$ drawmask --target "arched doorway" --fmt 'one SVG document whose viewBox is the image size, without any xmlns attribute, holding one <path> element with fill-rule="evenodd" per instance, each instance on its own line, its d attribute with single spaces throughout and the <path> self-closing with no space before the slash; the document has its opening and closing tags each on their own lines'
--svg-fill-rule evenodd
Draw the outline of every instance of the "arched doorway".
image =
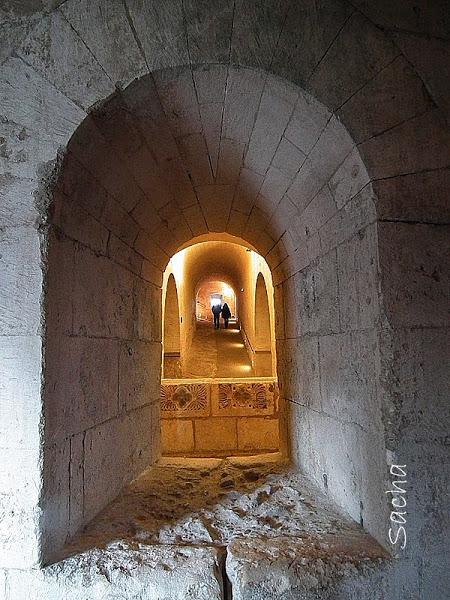
<svg viewBox="0 0 450 600">
<path fill-rule="evenodd" d="M 163 318 L 164 327 L 163 334 L 163 373 L 164 377 L 177 377 L 181 371 L 181 357 L 180 314 L 177 287 L 174 275 L 171 272 L 166 285 Z"/>
<path fill-rule="evenodd" d="M 218 240 L 211 234 L 210 239 L 193 244 L 175 254 L 169 262 L 166 273 L 175 273 L 179 299 L 185 317 L 181 324 L 181 354 L 183 358 L 181 372 L 176 376 L 164 375 L 162 382 L 162 453 L 167 456 L 224 457 L 280 452 L 279 397 L 276 372 L 270 364 L 264 373 L 256 371 L 258 357 L 254 323 L 255 298 L 257 277 L 262 267 L 271 283 L 270 268 L 261 256 L 236 239 Z M 223 317 L 219 317 L 219 326 L 213 325 L 212 310 L 213 304 L 223 311 L 225 304 L 229 305 L 231 316 L 227 323 Z M 270 348 L 272 335 L 268 330 L 269 340 L 264 343 Z M 235 309 L 239 299 L 239 312 Z"/>
<path fill-rule="evenodd" d="M 263 275 L 260 272 L 257 277 L 255 292 L 255 307 L 254 311 L 255 317 L 255 371 L 257 375 L 270 375 L 273 369 L 272 350 L 273 341 L 272 332 L 272 321 L 269 306 L 269 302 L 268 293 Z"/>
</svg>

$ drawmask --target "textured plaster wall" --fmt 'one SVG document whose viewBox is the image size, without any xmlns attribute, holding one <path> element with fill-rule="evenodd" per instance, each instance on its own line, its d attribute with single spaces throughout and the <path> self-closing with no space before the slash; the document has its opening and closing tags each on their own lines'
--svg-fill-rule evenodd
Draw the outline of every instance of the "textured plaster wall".
<svg viewBox="0 0 450 600">
<path fill-rule="evenodd" d="M 446 373 L 441 368 L 448 350 L 448 266 L 444 261 L 449 219 L 448 45 L 450 28 L 444 2 L 397 3 L 337 0 L 320 5 L 310 2 L 201 3 L 69 0 L 61 4 L 38 2 L 2 6 L 2 44 L 0 49 L 1 145 L 0 259 L 5 283 L 0 287 L 2 374 L 1 510 L 0 553 L 2 567 L 25 568 L 40 561 L 42 523 L 52 524 L 41 458 L 45 440 L 45 481 L 60 460 L 50 460 L 43 405 L 44 298 L 48 247 L 63 262 L 65 253 L 58 253 L 66 240 L 53 241 L 57 228 L 47 227 L 48 177 L 60 147 L 65 148 L 74 131 L 82 124 L 70 151 L 72 166 L 72 216 L 78 214 L 77 234 L 69 234 L 69 225 L 56 225 L 78 244 L 87 262 L 105 267 L 111 276 L 161 286 L 164 265 L 177 248 L 195 235 L 222 229 L 245 238 L 266 258 L 274 273 L 279 358 L 304 376 L 281 382 L 292 401 L 294 456 L 318 481 L 327 472 L 328 492 L 380 539 L 386 535 L 387 502 L 383 500 L 389 460 L 410 465 L 411 497 L 410 541 L 405 560 L 399 563 L 409 583 L 410 598 L 436 598 L 436 588 L 444 598 L 447 542 L 440 526 L 446 516 L 440 500 L 448 482 L 446 472 L 448 413 Z M 182 65 L 193 66 L 137 82 L 115 97 L 107 110 L 86 118 L 88 109 L 145 73 Z M 57 447 L 67 475 L 70 459 L 62 434 Z M 135 339 L 128 329 L 111 342 L 111 348 Z M 216 211 L 211 194 L 228 208 L 228 219 Z M 102 226 L 108 230 L 111 244 L 106 255 L 101 237 Z M 307 90 L 312 97 L 269 75 L 268 71 Z M 164 185 L 149 164 L 163 165 Z M 167 189 L 180 207 L 173 211 Z M 120 310 L 133 304 L 125 294 Z M 126 451 L 120 443 L 113 443 L 114 452 Z M 78 342 L 91 335 L 92 322 Z M 6 593 L 15 598 L 6 577 Z M 300 310 L 294 315 L 292 298 Z M 68 498 L 62 482 L 61 497 Z"/>
</svg>

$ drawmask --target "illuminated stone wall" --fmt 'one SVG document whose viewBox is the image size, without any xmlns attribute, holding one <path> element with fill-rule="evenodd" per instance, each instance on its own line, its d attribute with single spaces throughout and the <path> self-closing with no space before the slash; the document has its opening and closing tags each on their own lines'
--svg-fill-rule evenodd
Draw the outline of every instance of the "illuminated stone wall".
<svg viewBox="0 0 450 600">
<path fill-rule="evenodd" d="M 278 388 L 275 380 L 223 381 L 193 381 L 183 380 L 163 381 L 161 388 L 162 449 L 163 455 L 199 456 L 225 456 L 247 454 L 254 454 L 279 450 L 278 399 Z"/>
</svg>

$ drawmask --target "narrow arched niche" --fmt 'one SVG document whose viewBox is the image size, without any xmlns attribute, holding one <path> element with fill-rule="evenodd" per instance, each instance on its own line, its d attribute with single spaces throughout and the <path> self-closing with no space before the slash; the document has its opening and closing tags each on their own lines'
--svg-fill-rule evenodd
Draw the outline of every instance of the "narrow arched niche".
<svg viewBox="0 0 450 600">
<path fill-rule="evenodd" d="M 263 275 L 259 273 L 257 278 L 255 292 L 255 305 L 254 312 L 256 356 L 255 373 L 262 376 L 271 374 L 272 370 L 272 324 L 273 318 L 271 318 L 268 293 Z"/>
<path fill-rule="evenodd" d="M 321 486 L 354 518 L 360 520 L 362 506 L 379 506 L 375 491 L 383 487 L 381 468 L 369 483 L 357 474 L 371 470 L 374 457 L 385 460 L 379 401 L 374 374 L 377 351 L 377 246 L 373 197 L 366 170 L 354 142 L 340 121 L 299 87 L 259 70 L 211 64 L 207 67 L 167 69 L 136 80 L 90 113 L 74 133 L 62 162 L 54 190 L 48 242 L 47 305 L 45 361 L 45 431 L 42 535 L 44 560 L 51 559 L 67 539 L 117 495 L 124 485 L 160 456 L 160 395 L 163 271 L 177 251 L 213 234 L 216 241 L 232 236 L 265 258 L 273 276 L 274 328 L 281 398 L 285 408 L 280 428 L 283 452 Z M 372 533 L 382 538 L 374 511 L 364 522 Z M 345 372 L 363 374 L 348 388 Z M 220 128 L 210 126 L 214 116 L 224 120 Z"/>
<path fill-rule="evenodd" d="M 173 273 L 168 278 L 165 291 L 163 319 L 163 371 L 164 377 L 176 377 L 180 371 L 181 344 L 180 329 L 180 313 L 177 287 Z"/>
</svg>

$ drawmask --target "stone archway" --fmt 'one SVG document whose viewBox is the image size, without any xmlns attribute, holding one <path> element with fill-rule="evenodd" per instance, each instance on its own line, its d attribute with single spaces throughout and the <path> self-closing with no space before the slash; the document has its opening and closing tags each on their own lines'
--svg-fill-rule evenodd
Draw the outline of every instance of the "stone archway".
<svg viewBox="0 0 450 600">
<path fill-rule="evenodd" d="M 150 71 L 187 63 L 190 55 L 200 80 L 212 61 L 258 66 L 305 86 L 321 103 L 311 117 L 311 97 L 294 120 L 300 126 L 308 120 L 311 144 L 307 149 L 294 206 L 282 199 L 269 220 L 276 239 L 268 239 L 267 225 L 251 193 L 231 204 L 230 223 L 250 243 L 256 243 L 273 268 L 276 283 L 277 335 L 285 378 L 283 391 L 292 403 L 293 456 L 320 483 L 327 474 L 328 493 L 381 540 L 386 534 L 382 527 L 387 512 L 381 491 L 385 488 L 386 455 L 409 457 L 418 475 L 430 469 L 438 476 L 426 444 L 413 424 L 419 409 L 412 402 L 401 356 L 425 356 L 423 381 L 414 390 L 425 406 L 425 381 L 436 381 L 429 357 L 444 345 L 444 336 L 435 332 L 447 322 L 440 262 L 445 241 L 442 225 L 449 221 L 446 206 L 448 132 L 438 75 L 422 57 L 433 55 L 431 36 L 442 36 L 441 19 L 426 19 L 419 26 L 413 9 L 404 8 L 395 23 L 380 2 L 357 10 L 346 2 L 328 5 L 317 15 L 300 3 L 285 4 L 269 23 L 262 3 L 256 3 L 250 24 L 244 3 L 233 12 L 225 5 L 213 20 L 214 3 L 184 16 L 179 9 L 168 15 L 165 3 L 145 10 L 139 19 L 135 2 L 111 3 L 111 16 L 120 32 L 113 45 L 97 2 L 88 3 L 89 19 L 83 20 L 77 2 L 69 1 L 58 9 L 17 16 L 3 56 L 1 92 L 7 142 L 12 148 L 6 160 L 3 247 L 5 248 L 7 313 L 3 324 L 7 396 L 20 397 L 5 419 L 5 471 L 25 472 L 26 478 L 4 483 L 8 534 L 2 537 L 2 565 L 26 568 L 47 557 L 41 546 L 55 547 L 95 509 L 67 502 L 67 489 L 90 489 L 88 467 L 86 482 L 76 478 L 82 470 L 77 458 L 97 444 L 108 455 L 106 427 L 87 443 L 80 431 L 70 431 L 47 414 L 45 480 L 55 479 L 54 489 L 42 485 L 42 400 L 41 387 L 44 309 L 41 300 L 43 288 L 54 290 L 46 299 L 52 304 L 53 322 L 46 322 L 46 354 L 59 353 L 50 335 L 73 330 L 74 318 L 81 331 L 94 323 L 66 310 L 67 298 L 83 291 L 71 285 L 51 286 L 59 272 L 44 265 L 59 261 L 81 278 L 80 263 L 100 261 L 112 276 L 112 285 L 124 302 L 130 299 L 130 288 L 114 280 L 112 262 L 131 272 L 139 270 L 154 287 L 132 282 L 135 315 L 141 319 L 139 300 L 144 289 L 158 306 L 160 270 L 173 250 L 193 234 L 199 211 L 195 203 L 182 209 L 191 222 L 188 227 L 169 211 L 161 220 L 172 224 L 160 234 L 166 241 L 155 264 L 140 252 L 152 245 L 146 234 L 132 229 L 127 198 L 140 196 L 140 185 L 123 188 L 123 172 L 125 160 L 133 148 L 112 151 L 91 117 L 83 123 L 105 160 L 101 177 L 89 176 L 93 163 L 86 158 L 81 181 L 66 181 L 66 193 L 77 190 L 73 213 L 57 210 L 48 229 L 48 207 L 53 161 L 91 107 L 112 93 L 117 82 L 127 83 Z M 340 353 L 350 358 L 355 347 L 364 367 L 379 349 L 380 366 L 353 379 L 333 357 L 331 336 L 339 337 Z M 229 152 L 231 172 L 242 139 L 218 148 L 213 135 L 209 142 L 221 180 L 219 160 Z M 336 152 L 335 135 L 341 118 L 353 140 L 344 153 Z M 437 453 L 441 451 L 442 410 L 429 409 Z M 253 73 L 254 82 L 230 103 L 248 110 L 259 77 Z M 215 85 L 205 88 L 204 118 L 214 125 Z M 284 323 L 283 312 L 296 305 L 302 313 L 298 329 Z M 423 262 L 411 249 L 419 239 L 430 249 Z M 329 187 L 337 212 L 324 223 Z M 264 191 L 274 200 L 278 183 L 269 179 Z M 315 377 L 319 360 L 328 375 L 320 385 Z M 338 300 L 321 292 L 346 289 L 348 294 Z M 98 357 L 109 344 L 105 337 L 97 335 Z M 214 229 L 222 221 L 210 212 L 205 222 Z M 403 414 L 412 425 L 402 433 L 397 422 Z M 414 29 L 423 47 L 419 57 L 410 29 Z M 414 294 L 405 293 L 403 282 L 414 279 Z M 107 306 L 113 323 L 121 304 Z M 86 342 L 78 340 L 80 355 L 91 352 Z M 130 331 L 120 331 L 124 355 Z M 253 44 L 262 27 L 267 44 Z M 17 384 L 17 371 L 27 373 L 25 384 Z M 352 390 L 369 401 L 354 404 Z M 214 35 L 201 29 L 204 22 L 212 23 Z M 374 321 L 373 339 L 362 341 Z M 321 223 L 320 232 L 311 232 L 310 222 Z M 324 121 L 319 120 L 324 104 L 330 109 Z M 246 132 L 243 119 L 235 123 L 237 131 Z M 70 151 L 75 165 L 84 151 L 77 152 Z M 111 489 L 119 490 L 124 478 L 118 477 Z M 350 399 L 336 411 L 338 397 Z M 83 141 L 87 158 L 90 145 L 87 134 Z M 159 339 L 146 340 L 157 352 Z M 325 311 L 334 316 L 330 323 L 321 318 Z M 255 141 L 253 166 L 260 160 Z M 378 389 L 365 387 L 375 376 Z M 336 319 L 346 332 L 332 329 Z M 190 195 L 183 183 L 181 197 Z M 206 189 L 203 206 L 211 201 Z M 76 397 L 88 398 L 87 388 Z M 251 180 L 243 187 L 255 191 Z M 318 189 L 326 193 L 307 198 Z M 336 428 L 336 414 L 344 415 Z M 302 135 L 295 139 L 301 151 Z M 83 372 L 84 383 L 92 378 Z"/>
<path fill-rule="evenodd" d="M 255 329 L 256 351 L 257 364 L 255 367 L 257 373 L 261 375 L 270 374 L 272 370 L 272 329 L 269 305 L 268 293 L 263 275 L 259 273 L 257 278 L 255 290 Z"/>
<path fill-rule="evenodd" d="M 180 369 L 181 351 L 180 314 L 177 288 L 174 275 L 172 273 L 168 279 L 165 291 L 163 321 L 163 375 L 166 377 L 176 377 Z"/>
<path fill-rule="evenodd" d="M 72 138 L 61 167 L 54 194 L 49 245 L 48 328 L 46 347 L 46 463 L 50 473 L 60 469 L 71 495 L 78 493 L 74 473 L 82 472 L 83 500 L 70 499 L 72 518 L 63 511 L 49 525 L 48 547 L 57 548 L 69 533 L 71 519 L 80 526 L 118 493 L 124 484 L 158 456 L 158 399 L 155 374 L 161 372 L 157 349 L 161 341 L 161 272 L 178 247 L 207 232 L 224 232 L 241 237 L 256 248 L 269 264 L 274 284 L 278 370 L 289 433 L 284 434 L 286 452 L 319 482 L 326 471 L 329 491 L 357 519 L 366 494 L 373 494 L 358 478 L 362 447 L 372 439 L 362 436 L 344 469 L 331 437 L 329 449 L 321 441 L 330 413 L 318 410 L 319 389 L 334 379 L 335 349 L 328 345 L 329 335 L 339 335 L 345 345 L 353 336 L 358 353 L 347 355 L 339 369 L 360 369 L 364 383 L 348 390 L 349 404 L 357 406 L 360 398 L 371 395 L 371 412 L 361 411 L 350 429 L 340 421 L 341 408 L 330 412 L 345 439 L 358 426 L 374 430 L 375 447 L 381 443 L 380 411 L 376 401 L 373 357 L 377 350 L 375 329 L 378 312 L 374 199 L 367 173 L 350 136 L 341 123 L 307 93 L 289 83 L 257 70 L 214 65 L 193 70 L 181 68 L 159 71 L 134 82 L 91 113 Z M 59 377 L 62 365 L 69 364 L 76 375 L 93 362 L 92 354 L 106 359 L 105 381 L 117 386 L 118 401 L 89 403 L 89 399 L 106 386 L 89 371 L 83 392 L 66 405 Z M 353 315 L 343 322 L 339 316 L 358 299 L 346 299 L 352 285 L 362 286 L 371 303 L 363 314 L 366 332 L 359 332 Z M 55 514 L 54 503 L 65 505 L 68 492 L 54 474 L 45 482 L 44 514 Z M 369 265 L 347 271 L 347 264 L 362 255 Z M 222 134 L 204 116 L 223 115 Z M 67 471 L 61 453 L 68 443 L 72 448 Z M 72 316 L 53 328 L 52 323 L 59 311 Z M 311 458 L 304 450 L 304 444 L 318 446 Z M 351 179 L 347 165 L 357 165 L 357 176 Z M 56 361 L 49 352 L 54 345 L 58 350 Z M 127 436 L 121 459 L 121 437 Z M 316 378 L 320 359 L 322 381 Z M 98 480 L 99 467 L 106 475 Z M 213 168 L 217 146 L 217 169 Z M 144 366 L 149 374 L 142 380 Z"/>
</svg>

